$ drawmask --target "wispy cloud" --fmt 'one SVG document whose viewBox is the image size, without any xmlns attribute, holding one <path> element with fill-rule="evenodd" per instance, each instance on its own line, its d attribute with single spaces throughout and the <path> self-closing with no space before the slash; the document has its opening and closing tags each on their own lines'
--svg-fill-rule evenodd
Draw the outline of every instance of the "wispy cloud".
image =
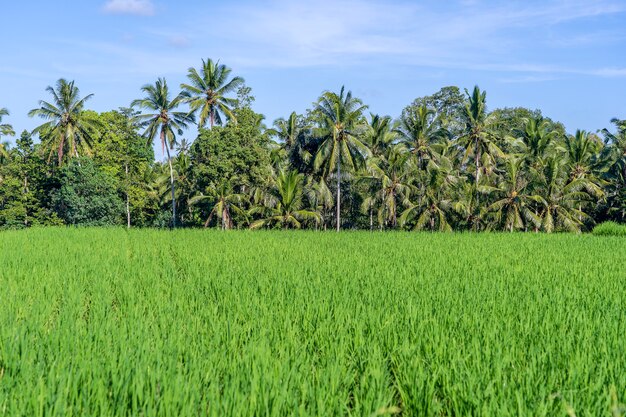
<svg viewBox="0 0 626 417">
<path fill-rule="evenodd" d="M 163 74 L 193 65 L 200 57 L 205 57 L 207 44 L 190 40 L 210 39 L 211 57 L 221 58 L 232 66 L 245 69 L 264 68 L 357 67 L 365 69 L 369 66 L 388 67 L 391 74 L 395 66 L 432 68 L 436 70 L 498 72 L 500 82 L 532 82 L 552 80 L 570 74 L 604 77 L 626 77 L 622 64 L 609 68 L 593 67 L 593 62 L 564 62 L 551 56 L 554 49 L 566 47 L 541 34 L 551 31 L 565 37 L 559 28 L 564 25 L 579 27 L 590 19 L 618 15 L 626 11 L 626 3 L 614 0 L 570 0 L 511 2 L 502 5 L 476 0 L 457 0 L 455 5 L 435 6 L 414 2 L 389 2 L 381 0 L 320 0 L 314 3 L 297 0 L 270 0 L 261 4 L 254 2 L 225 3 L 210 9 L 215 18 L 208 27 L 202 12 L 195 11 L 193 17 L 177 21 L 175 26 L 155 28 L 141 28 L 134 32 L 132 45 L 120 45 L 109 41 L 89 42 L 89 46 L 124 64 L 114 70 L 128 73 L 153 73 L 156 67 Z M 606 39 L 607 32 L 579 31 L 572 38 L 578 36 L 591 46 Z M 154 12 L 153 5 L 145 0 L 111 0 L 106 4 L 127 5 L 148 4 L 150 13 Z M 167 56 L 147 46 L 156 41 L 170 46 Z M 83 69 L 99 72 L 96 64 Z M 610 36 L 625 36 L 626 32 L 617 31 Z"/>
<path fill-rule="evenodd" d="M 212 9 L 224 17 L 212 21 L 211 34 L 219 34 L 230 47 L 225 53 L 233 56 L 231 62 L 252 67 L 293 67 L 362 65 L 371 62 L 388 61 L 390 65 L 397 64 L 445 68 L 489 66 L 498 67 L 507 66 L 516 71 L 533 64 L 520 56 L 529 48 L 529 36 L 535 48 L 548 47 L 549 40 L 542 38 L 539 34 L 556 26 L 582 20 L 617 14 L 626 11 L 626 3 L 613 0 L 572 0 L 509 2 L 500 6 L 475 0 L 460 0 L 453 6 L 427 7 L 424 3 L 410 2 L 384 2 L 380 0 L 318 0 L 315 4 L 290 0 L 272 0 L 264 3 L 227 4 L 218 9 Z M 194 28 L 203 26 L 195 23 Z"/>
<path fill-rule="evenodd" d="M 126 14 L 146 16 L 154 15 L 155 9 L 151 0 L 108 0 L 105 4 L 102 9 L 105 13 L 116 14 Z"/>
</svg>

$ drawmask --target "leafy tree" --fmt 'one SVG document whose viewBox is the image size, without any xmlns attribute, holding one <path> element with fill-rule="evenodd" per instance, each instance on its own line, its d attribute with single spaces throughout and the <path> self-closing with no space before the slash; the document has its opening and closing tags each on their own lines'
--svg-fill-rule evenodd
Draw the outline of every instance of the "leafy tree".
<svg viewBox="0 0 626 417">
<path fill-rule="evenodd" d="M 79 89 L 75 86 L 74 81 L 69 82 L 62 78 L 57 81 L 55 88 L 49 86 L 45 89 L 53 96 L 52 103 L 41 100 L 39 108 L 31 110 L 28 114 L 31 118 L 36 116 L 48 121 L 34 129 L 33 133 L 39 134 L 45 149 L 49 152 L 49 158 L 56 151 L 60 166 L 66 154 L 71 158 L 79 156 L 79 149 L 88 156 L 91 152 L 93 138 L 89 131 L 98 131 L 98 122 L 86 116 L 83 110 L 86 102 L 93 97 L 93 93 L 81 98 Z"/>
<path fill-rule="evenodd" d="M 237 104 L 236 100 L 225 96 L 243 86 L 245 80 L 240 77 L 235 77 L 229 80 L 231 69 L 224 65 L 207 58 L 207 60 L 202 60 L 202 65 L 199 71 L 194 68 L 189 68 L 188 75 L 189 83 L 180 84 L 185 96 L 184 101 L 188 103 L 192 114 L 199 113 L 198 122 L 198 127 L 203 129 L 208 118 L 211 129 L 216 124 L 223 125 L 222 114 L 229 119 L 234 119 L 233 107 Z"/>
<path fill-rule="evenodd" d="M 417 107 L 425 107 L 435 112 L 433 120 L 436 124 L 435 130 L 440 129 L 444 129 L 450 132 L 451 136 L 456 138 L 462 135 L 464 127 L 463 120 L 463 116 L 465 109 L 465 98 L 457 86 L 447 86 L 432 95 L 418 98 L 410 105 L 403 110 L 401 118 L 406 114 L 414 112 Z"/>
<path fill-rule="evenodd" d="M 138 132 L 137 127 L 132 121 L 132 117 L 136 116 L 136 112 L 109 111 L 101 114 L 94 114 L 90 117 L 97 119 L 101 127 L 99 132 L 94 132 L 93 157 L 98 167 L 107 173 L 115 177 L 120 187 L 118 192 L 125 199 L 126 219 L 127 228 L 133 225 L 149 225 L 150 217 L 149 213 L 152 203 L 148 197 L 148 186 L 143 179 L 145 171 L 149 170 L 154 158 L 154 150 Z"/>
<path fill-rule="evenodd" d="M 345 165 L 349 170 L 355 170 L 364 163 L 366 157 L 369 153 L 368 149 L 358 137 L 357 129 L 363 124 L 363 112 L 367 107 L 358 99 L 352 96 L 351 90 L 346 93 L 343 86 L 338 94 L 327 91 L 318 100 L 315 110 L 320 124 L 317 134 L 325 140 L 320 145 L 315 158 L 315 165 L 317 169 L 323 168 L 325 178 L 334 170 L 337 182 L 336 207 L 336 230 L 339 231 L 341 226 L 341 166 Z"/>
<path fill-rule="evenodd" d="M 117 192 L 117 185 L 114 177 L 98 169 L 92 159 L 86 158 L 78 158 L 61 169 L 60 188 L 54 192 L 52 202 L 57 214 L 66 224 L 86 226 L 103 226 L 118 225 L 122 222 L 123 214 L 123 203 Z"/>
<path fill-rule="evenodd" d="M 236 191 L 245 193 L 251 188 L 265 184 L 270 172 L 270 156 L 268 148 L 269 138 L 258 124 L 258 115 L 248 108 L 236 110 L 237 124 L 228 124 L 222 127 L 217 125 L 212 129 L 202 129 L 199 135 L 192 145 L 189 153 L 192 179 L 196 190 L 204 190 L 212 184 L 218 184 L 224 179 L 238 177 L 240 188 Z"/>
<path fill-rule="evenodd" d="M 151 142 L 158 136 L 163 150 L 167 151 L 167 158 L 170 171 L 170 180 L 172 203 L 172 227 L 176 227 L 176 202 L 175 195 L 174 174 L 170 152 L 176 142 L 176 134 L 183 135 L 182 129 L 194 122 L 193 116 L 187 113 L 174 110 L 182 103 L 184 97 L 181 93 L 172 99 L 165 79 L 159 77 L 153 86 L 150 84 L 144 85 L 141 90 L 147 95 L 142 99 L 137 99 L 132 102 L 133 107 L 137 106 L 150 112 L 146 114 L 138 114 L 134 118 L 138 126 L 146 128 L 143 136 Z"/>
</svg>

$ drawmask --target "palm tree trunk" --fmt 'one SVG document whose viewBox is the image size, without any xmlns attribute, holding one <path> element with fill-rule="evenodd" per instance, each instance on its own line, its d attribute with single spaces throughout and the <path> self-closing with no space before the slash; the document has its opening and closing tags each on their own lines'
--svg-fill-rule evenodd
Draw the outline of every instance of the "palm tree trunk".
<svg viewBox="0 0 626 417">
<path fill-rule="evenodd" d="M 337 199 L 336 206 L 336 231 L 339 232 L 340 230 L 340 210 L 341 200 L 340 202 L 341 196 L 341 176 L 340 163 L 340 159 L 338 159 L 337 164 L 337 194 L 336 201 Z"/>
<path fill-rule="evenodd" d="M 165 146 L 166 151 L 167 155 L 170 173 L 171 196 L 172 200 L 172 223 L 171 221 L 172 228 L 176 228 L 176 213 L 175 190 L 175 185 L 174 181 L 172 161 L 170 153 L 169 146 Z"/>
<path fill-rule="evenodd" d="M 475 172 L 476 203 L 476 207 L 480 212 L 479 196 L 479 192 L 478 187 L 480 176 L 480 155 L 479 148 L 478 139 L 476 139 L 475 152 L 475 166 L 476 174 Z M 478 223 L 476 220 L 475 225 L 475 231 L 478 231 Z"/>
<path fill-rule="evenodd" d="M 369 213 L 370 227 L 370 231 L 373 231 L 373 216 L 372 203 L 370 199 L 369 209 Z"/>
</svg>

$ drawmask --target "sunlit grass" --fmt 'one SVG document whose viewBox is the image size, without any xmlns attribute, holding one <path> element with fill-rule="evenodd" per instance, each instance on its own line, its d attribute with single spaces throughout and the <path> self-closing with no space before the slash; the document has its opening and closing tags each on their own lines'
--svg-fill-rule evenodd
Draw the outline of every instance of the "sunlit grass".
<svg viewBox="0 0 626 417">
<path fill-rule="evenodd" d="M 182 231 L 70 229 L 59 228 L 0 233 L 0 415 L 13 416 L 286 416 L 380 415 L 398 413 L 408 416 L 551 416 L 555 415 L 600 416 L 623 415 L 626 392 L 626 239 L 614 237 L 600 239 L 592 235 L 359 233 Z"/>
</svg>

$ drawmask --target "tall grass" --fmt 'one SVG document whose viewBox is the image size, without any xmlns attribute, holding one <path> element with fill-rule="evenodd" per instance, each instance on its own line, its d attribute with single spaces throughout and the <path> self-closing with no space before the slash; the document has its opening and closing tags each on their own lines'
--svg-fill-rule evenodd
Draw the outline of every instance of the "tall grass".
<svg viewBox="0 0 626 417">
<path fill-rule="evenodd" d="M 626 396 L 626 277 L 624 240 L 565 235 L 350 233 L 338 234 L 270 232 L 157 231 L 153 230 L 44 229 L 0 233 L 0 416 L 362 416 L 400 414 L 407 416 L 623 416 Z"/>
</svg>

